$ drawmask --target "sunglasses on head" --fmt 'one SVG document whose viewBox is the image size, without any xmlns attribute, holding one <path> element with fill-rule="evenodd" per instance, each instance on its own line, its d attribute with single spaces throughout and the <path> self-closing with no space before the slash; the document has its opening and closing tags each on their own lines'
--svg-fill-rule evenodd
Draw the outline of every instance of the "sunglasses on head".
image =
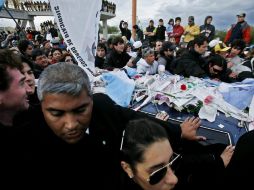
<svg viewBox="0 0 254 190">
<path fill-rule="evenodd" d="M 213 71 L 216 73 L 221 73 L 222 71 L 223 70 L 219 70 L 213 67 Z"/>
<path fill-rule="evenodd" d="M 176 160 L 182 156 L 179 154 L 174 153 L 172 157 L 170 162 L 157 170 L 153 172 L 152 172 L 147 180 L 148 181 L 150 185 L 154 185 L 160 182 L 165 176 L 167 172 L 169 167 L 173 170 L 176 169 L 175 164 L 176 164 Z"/>
</svg>

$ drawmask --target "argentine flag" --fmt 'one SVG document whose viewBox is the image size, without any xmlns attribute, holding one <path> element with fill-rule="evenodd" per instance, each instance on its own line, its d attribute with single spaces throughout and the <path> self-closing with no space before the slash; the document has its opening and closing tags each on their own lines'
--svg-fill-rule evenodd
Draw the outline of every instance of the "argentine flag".
<svg viewBox="0 0 254 190">
<path fill-rule="evenodd" d="M 5 0 L 0 0 L 0 10 L 1 12 L 3 5 L 4 7 Z"/>
</svg>

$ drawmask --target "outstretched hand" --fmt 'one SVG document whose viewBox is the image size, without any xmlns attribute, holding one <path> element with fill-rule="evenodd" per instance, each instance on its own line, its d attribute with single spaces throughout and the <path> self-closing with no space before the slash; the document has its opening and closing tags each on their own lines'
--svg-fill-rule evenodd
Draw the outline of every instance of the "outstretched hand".
<svg viewBox="0 0 254 190">
<path fill-rule="evenodd" d="M 190 118 L 189 117 L 185 119 L 185 121 L 181 124 L 180 124 L 182 132 L 182 138 L 184 138 L 188 140 L 205 140 L 207 139 L 203 136 L 197 136 L 197 130 L 200 126 L 201 124 L 201 120 L 197 117 L 195 118 L 194 116 Z"/>
</svg>

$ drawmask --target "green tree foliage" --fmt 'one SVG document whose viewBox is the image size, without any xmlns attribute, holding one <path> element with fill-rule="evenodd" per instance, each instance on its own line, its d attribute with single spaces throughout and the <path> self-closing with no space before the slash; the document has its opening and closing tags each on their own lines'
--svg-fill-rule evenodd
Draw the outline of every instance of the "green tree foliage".
<svg viewBox="0 0 254 190">
<path fill-rule="evenodd" d="M 116 34 L 120 32 L 118 27 L 116 26 L 109 26 L 108 24 L 108 33 L 111 34 Z M 103 33 L 103 28 L 101 24 L 99 24 L 99 32 L 102 33 Z"/>
</svg>

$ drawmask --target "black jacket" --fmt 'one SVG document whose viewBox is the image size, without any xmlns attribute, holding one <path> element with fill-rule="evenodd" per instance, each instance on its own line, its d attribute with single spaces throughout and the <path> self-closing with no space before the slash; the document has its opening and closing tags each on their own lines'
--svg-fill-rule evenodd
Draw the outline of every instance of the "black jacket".
<svg viewBox="0 0 254 190">
<path fill-rule="evenodd" d="M 11 161 L 5 160 L 9 165 L 13 166 L 13 160 L 18 160 L 14 167 L 10 169 L 10 173 L 15 173 L 23 182 L 25 187 L 29 186 L 31 180 L 37 184 L 46 185 L 52 184 L 62 188 L 71 184 L 73 189 L 80 187 L 86 188 L 90 185 L 95 189 L 118 189 L 120 181 L 119 177 L 120 167 L 119 156 L 122 132 L 129 120 L 149 116 L 140 112 L 136 112 L 130 109 L 121 107 L 117 105 L 107 96 L 103 94 L 95 94 L 93 97 L 93 109 L 91 121 L 89 127 L 89 136 L 87 133 L 78 143 L 71 145 L 66 143 L 54 134 L 52 130 L 47 125 L 41 110 L 40 105 L 24 113 L 29 116 L 20 123 L 19 131 L 13 140 L 14 144 L 18 145 L 18 150 L 10 149 L 15 152 L 15 156 Z M 180 142 L 181 130 L 179 126 L 171 126 L 169 123 L 154 119 L 165 127 L 171 140 L 173 147 L 178 147 Z M 12 180 L 17 178 L 13 175 Z M 5 176 L 3 180 L 9 177 Z M 25 175 L 21 174 L 26 171 Z"/>
<path fill-rule="evenodd" d="M 187 77 L 193 76 L 198 77 L 203 77 L 207 76 L 206 72 L 204 71 L 203 67 L 205 64 L 205 62 L 201 55 L 197 53 L 194 49 L 191 49 L 191 50 L 184 54 L 180 57 L 174 60 L 171 66 L 170 70 L 175 74 L 181 75 Z"/>
<path fill-rule="evenodd" d="M 106 69 L 109 68 L 121 68 L 125 66 L 131 57 L 130 55 L 125 52 L 124 52 L 120 54 L 118 53 L 114 50 L 108 55 L 108 57 L 106 59 Z"/>
</svg>

